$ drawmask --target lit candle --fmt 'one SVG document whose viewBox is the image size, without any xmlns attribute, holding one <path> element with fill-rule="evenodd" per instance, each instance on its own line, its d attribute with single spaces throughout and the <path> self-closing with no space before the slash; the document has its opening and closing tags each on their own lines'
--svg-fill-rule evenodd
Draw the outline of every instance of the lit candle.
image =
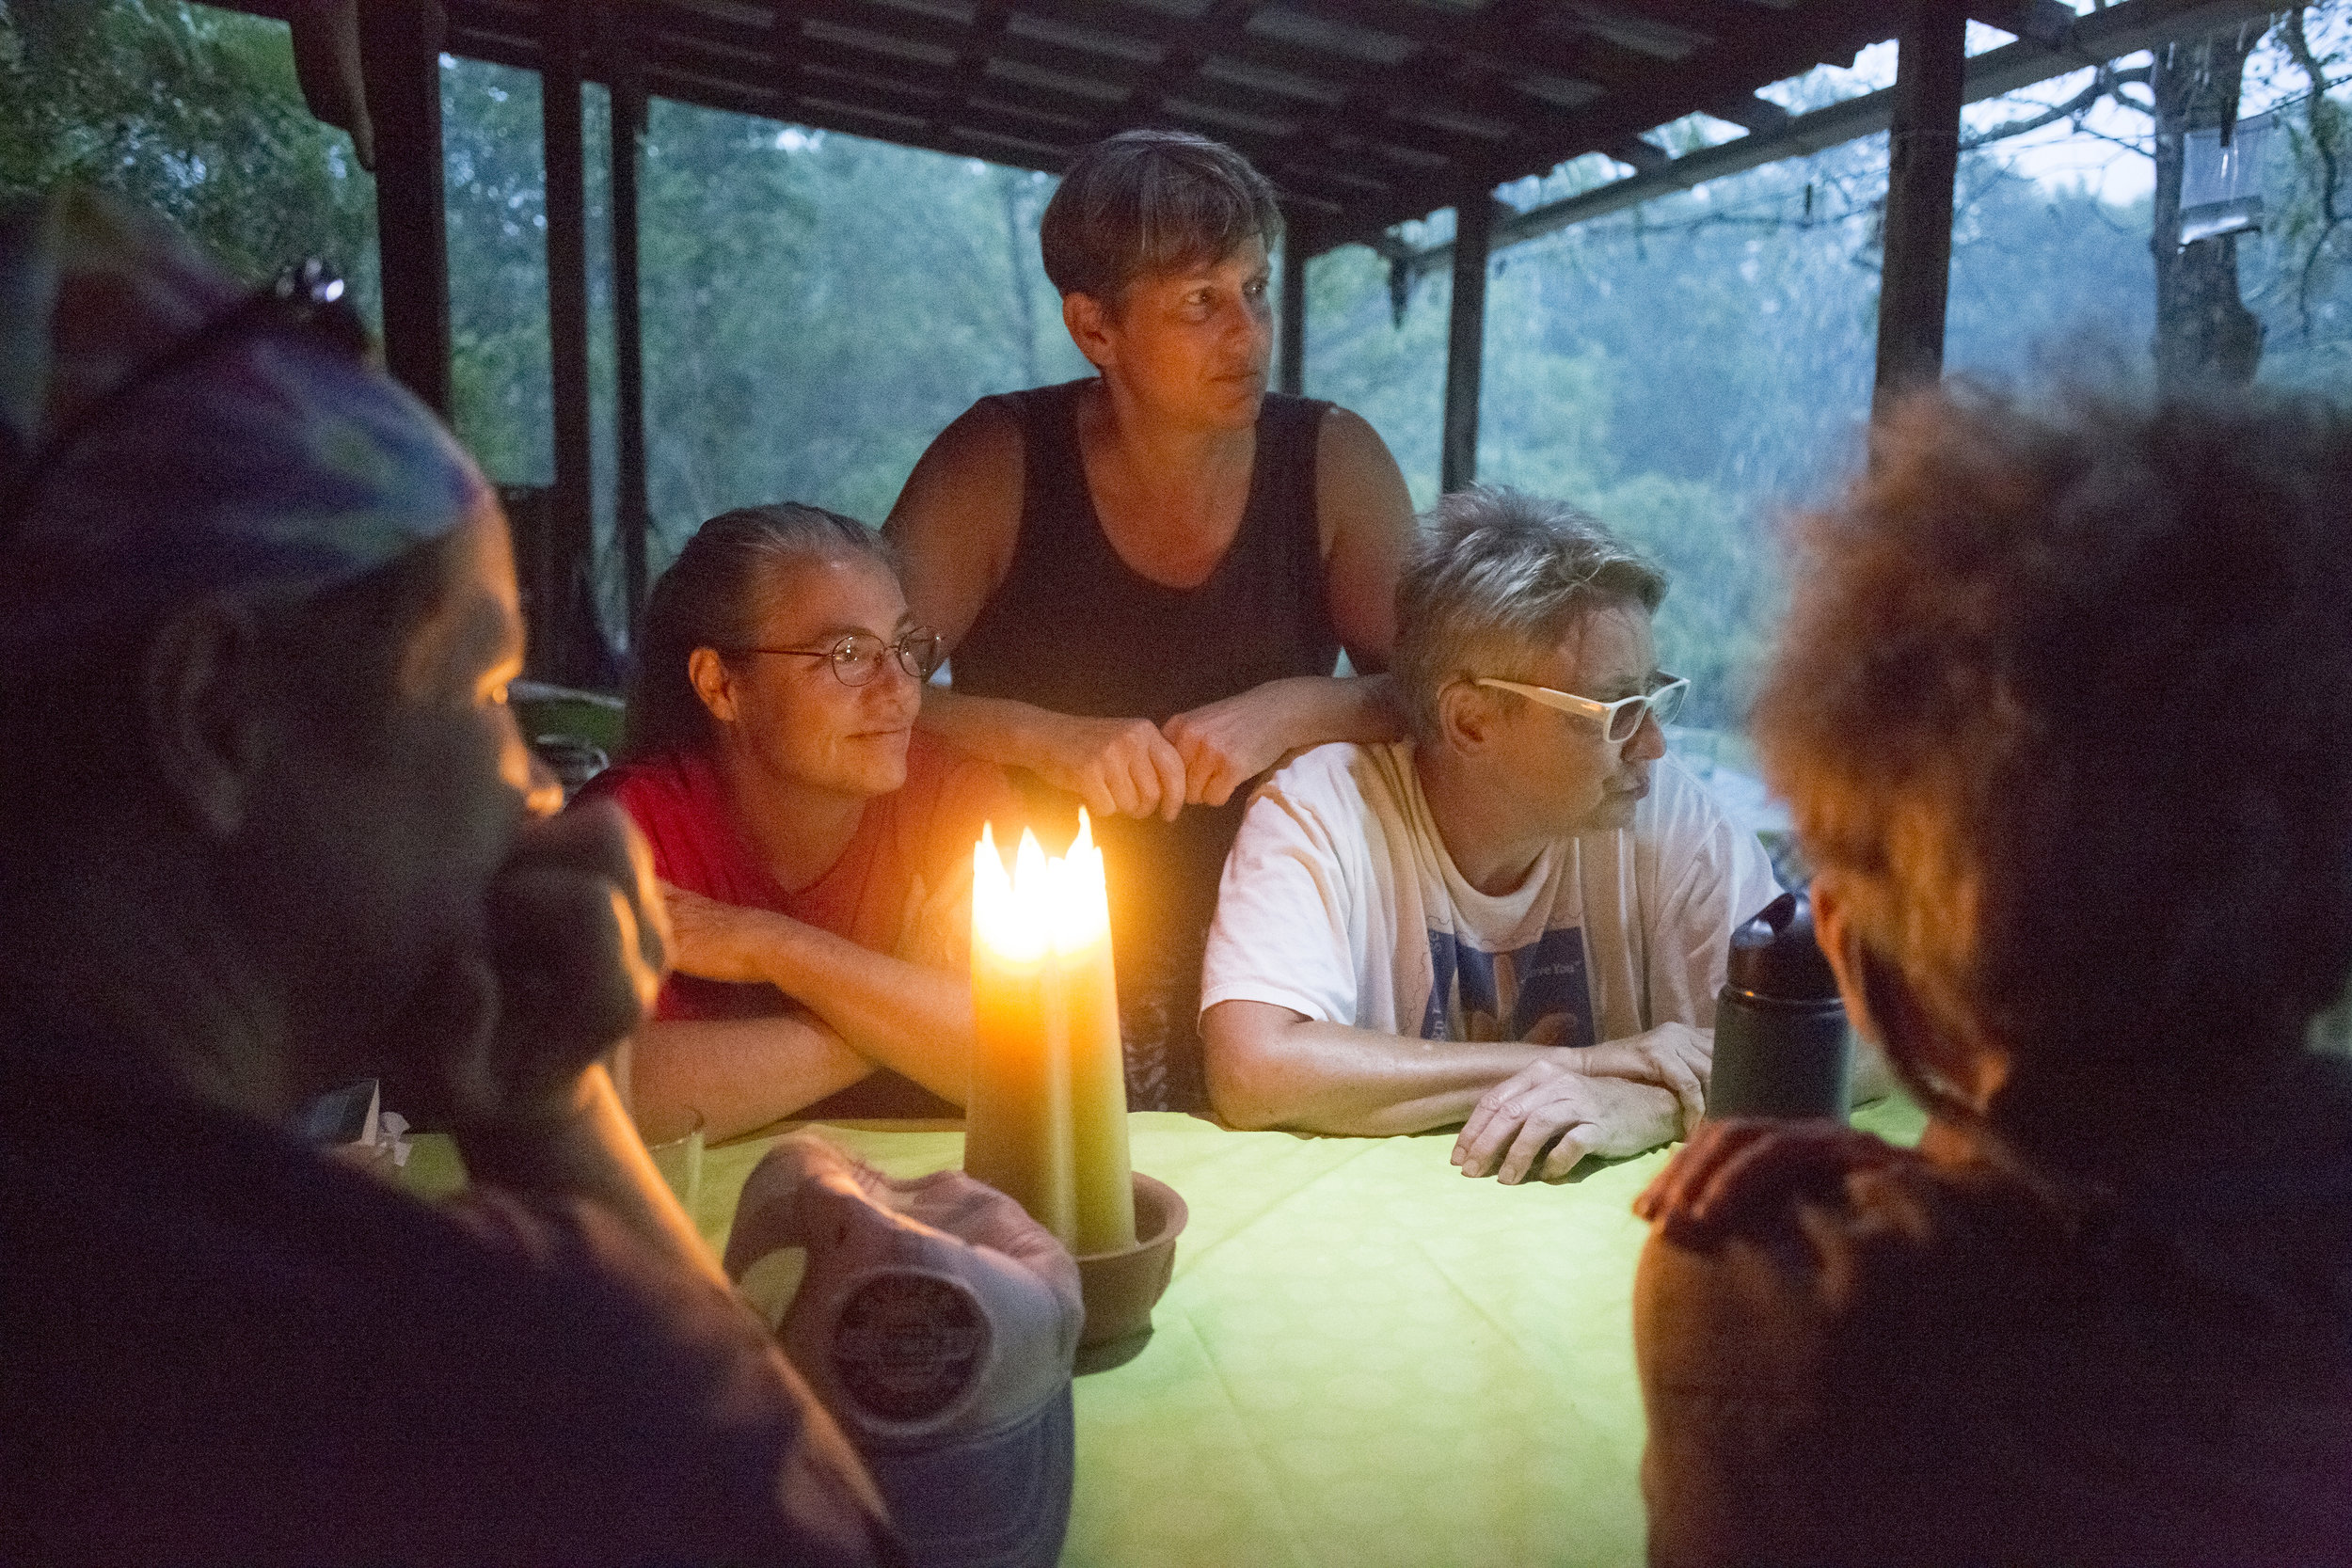
<svg viewBox="0 0 2352 1568">
<path fill-rule="evenodd" d="M 1053 865 L 1056 896 L 1049 929 L 1049 1014 L 1064 1042 L 1069 1066 L 1076 1219 L 1074 1251 L 1082 1255 L 1128 1249 L 1135 1243 L 1134 1198 L 1129 1148 L 1127 1104 L 1103 857 L 1082 808 L 1078 834 L 1066 858 Z"/>
<path fill-rule="evenodd" d="M 1076 1237 L 1068 1062 L 1047 1002 L 1050 961 L 1045 859 L 1033 834 L 1025 830 L 1009 880 L 989 829 L 985 829 L 974 854 L 972 964 L 976 1034 L 967 1102 L 964 1167 L 968 1174 L 1017 1199 L 1030 1214 L 1067 1245 Z"/>
</svg>

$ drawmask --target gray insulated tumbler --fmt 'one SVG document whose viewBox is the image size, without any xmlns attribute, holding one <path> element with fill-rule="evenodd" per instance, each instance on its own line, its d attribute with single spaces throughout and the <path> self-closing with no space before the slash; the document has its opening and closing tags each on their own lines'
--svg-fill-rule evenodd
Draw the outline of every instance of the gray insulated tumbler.
<svg viewBox="0 0 2352 1568">
<path fill-rule="evenodd" d="M 1815 938 L 1810 903 L 1801 892 L 1783 895 L 1732 936 L 1725 985 L 1719 994 L 1712 1074 L 1708 1100 L 1708 1117 L 1845 1117 L 1852 1062 L 1847 1019 L 1834 974 Z"/>
</svg>

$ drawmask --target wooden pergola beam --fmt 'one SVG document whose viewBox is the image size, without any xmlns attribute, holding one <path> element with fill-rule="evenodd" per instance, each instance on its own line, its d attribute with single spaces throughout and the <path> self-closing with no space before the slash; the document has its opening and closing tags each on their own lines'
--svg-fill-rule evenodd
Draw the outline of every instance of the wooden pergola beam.
<svg viewBox="0 0 2352 1568">
<path fill-rule="evenodd" d="M 1481 185 L 1463 194 L 1457 204 L 1443 411 L 1440 488 L 1449 494 L 1476 481 L 1480 388 L 1482 378 L 1488 254 L 1496 206 L 1487 187 Z"/>
<path fill-rule="evenodd" d="M 1793 118 L 1783 115 L 1780 124 L 1676 159 L 1656 172 L 1636 174 L 1499 220 L 1494 244 L 1499 249 L 1630 208 L 1657 198 L 1885 131 L 1892 123 L 1895 90 L 1890 87 Z M 2062 50 L 2025 41 L 2001 46 L 1965 60 L 1963 98 L 1974 103 L 2183 37 L 2197 37 L 2265 13 L 2272 0 L 2120 0 L 2119 4 L 2080 18 Z M 1418 277 L 1450 265 L 1450 241 L 1406 250 L 1397 246 L 1375 247 Z M 1740 123 L 1722 106 L 1705 111 Z"/>
<path fill-rule="evenodd" d="M 385 356 L 389 372 L 446 420 L 452 412 L 452 330 L 438 57 L 446 22 L 437 0 L 368 0 L 359 12 L 359 37 L 367 114 L 373 133 Z"/>
<path fill-rule="evenodd" d="M 592 509 L 585 177 L 582 111 L 582 67 L 586 52 L 585 24 L 580 0 L 549 0 L 545 9 L 541 84 L 554 476 L 548 505 L 547 573 L 531 629 L 545 650 L 536 667 L 545 678 L 572 685 L 588 684 L 596 652 L 586 641 L 595 626 L 593 599 L 594 522 Z"/>
<path fill-rule="evenodd" d="M 1953 207 L 1964 90 L 1966 10 L 1963 0 L 1915 0 L 1900 33 L 1890 145 L 1889 183 L 1883 220 L 1883 255 L 1879 308 L 1874 410 L 1882 412 L 1906 390 L 1936 380 L 1941 374 L 1947 322 Z"/>
<path fill-rule="evenodd" d="M 1585 152 L 1600 150 L 1753 88 L 1758 76 L 1771 80 L 1796 75 L 1826 59 L 1851 59 L 1859 49 L 1886 36 L 1888 18 L 1876 7 L 1799 14 L 1759 49 L 1727 61 L 1711 53 L 1694 56 L 1692 62 L 1649 72 L 1640 93 L 1612 93 L 1597 97 L 1589 108 L 1562 110 L 1540 134 L 1517 135 L 1489 154 L 1492 166 L 1507 170 L 1549 169 Z M 1389 227 L 1444 205 L 1454 195 L 1438 177 L 1407 185 L 1396 201 L 1359 212 L 1351 231 L 1330 235 L 1332 243 L 1370 242 Z"/>
<path fill-rule="evenodd" d="M 631 648 L 635 648 L 649 589 L 649 544 L 652 521 L 648 495 L 639 239 L 638 173 L 646 121 L 646 96 L 631 71 L 622 71 L 611 90 L 610 202 L 615 396 L 615 532 L 623 564 L 627 618 Z"/>
</svg>

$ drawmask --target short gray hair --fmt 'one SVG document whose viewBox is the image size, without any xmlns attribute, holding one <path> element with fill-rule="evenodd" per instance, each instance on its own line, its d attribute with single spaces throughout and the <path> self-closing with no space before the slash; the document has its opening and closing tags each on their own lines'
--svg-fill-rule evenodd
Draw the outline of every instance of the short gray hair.
<svg viewBox="0 0 2352 1568">
<path fill-rule="evenodd" d="M 774 575 L 805 560 L 869 557 L 896 575 L 899 562 L 894 545 L 857 520 L 814 506 L 788 502 L 735 509 L 710 518 L 690 538 L 675 560 L 653 585 L 635 649 L 635 668 L 627 702 L 623 755 L 634 759 L 672 750 L 698 750 L 715 739 L 711 720 L 691 680 L 688 665 L 696 647 L 710 646 L 726 655 L 755 641 L 763 594 Z"/>
<path fill-rule="evenodd" d="M 1668 590 L 1663 570 L 1615 538 L 1594 517 L 1573 505 L 1502 487 L 1474 486 L 1445 496 L 1423 516 L 1415 549 L 1398 583 L 1394 669 L 1412 732 L 1422 745 L 1435 745 L 1442 734 L 1438 698 L 1456 679 L 1496 673 L 1502 661 L 1560 640 L 1584 614 L 1610 605 L 1636 605 L 1654 614 Z"/>
</svg>

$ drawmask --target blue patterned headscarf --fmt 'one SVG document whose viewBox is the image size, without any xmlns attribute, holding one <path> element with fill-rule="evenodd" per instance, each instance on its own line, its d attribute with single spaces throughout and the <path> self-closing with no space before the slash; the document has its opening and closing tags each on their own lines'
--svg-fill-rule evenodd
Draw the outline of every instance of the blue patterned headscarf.
<svg viewBox="0 0 2352 1568">
<path fill-rule="evenodd" d="M 240 332 L 121 396 L 121 390 L 249 297 L 163 221 L 86 190 L 70 189 L 0 211 L 0 498 L 18 497 L 0 523 L 0 648 L 62 648 L 206 595 L 301 594 L 353 580 L 496 504 L 478 470 L 423 404 L 384 374 L 329 341 L 294 329 Z"/>
</svg>

